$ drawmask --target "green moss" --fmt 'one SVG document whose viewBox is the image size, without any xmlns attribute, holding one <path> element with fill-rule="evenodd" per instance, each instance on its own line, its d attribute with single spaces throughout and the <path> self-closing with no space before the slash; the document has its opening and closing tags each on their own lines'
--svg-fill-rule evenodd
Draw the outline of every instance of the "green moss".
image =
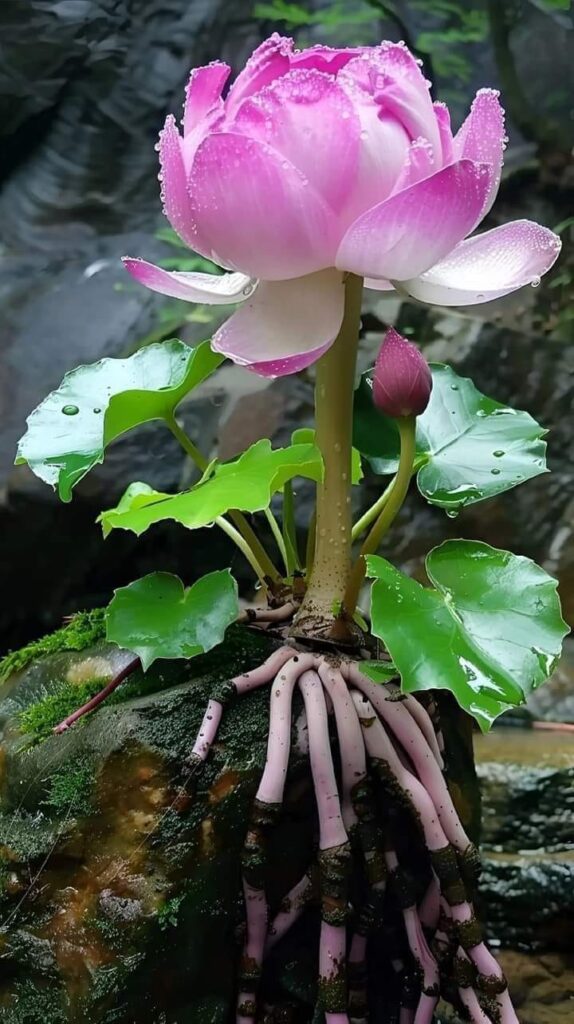
<svg viewBox="0 0 574 1024">
<path fill-rule="evenodd" d="M 180 907 L 185 897 L 185 892 L 178 895 L 167 900 L 159 909 L 157 915 L 157 919 L 160 929 L 165 930 L 170 927 L 175 927 L 178 923 Z"/>
<path fill-rule="evenodd" d="M 189 667 L 182 661 L 162 662 L 154 666 L 146 673 L 138 670 L 105 700 L 106 707 L 161 691 L 186 679 L 211 676 L 215 679 L 227 678 L 254 666 L 268 655 L 272 648 L 268 641 L 240 627 L 231 627 L 223 643 L 207 654 L 194 658 Z M 109 678 L 94 678 L 80 684 L 62 681 L 53 691 L 21 711 L 19 715 L 19 729 L 36 743 L 50 736 L 56 725 L 89 700 L 108 682 Z M 0 664 L 0 669 L 10 659 L 25 658 L 19 668 L 35 657 L 58 650 L 80 650 L 102 638 L 105 627 L 103 616 L 105 610 L 99 609 L 90 613 L 78 613 L 71 625 L 35 643 L 39 646 L 33 653 L 33 644 L 11 655 Z M 87 641 L 79 645 L 80 627 L 76 632 L 77 646 L 73 646 L 71 637 L 63 644 L 63 635 L 80 619 L 84 620 L 95 617 L 91 627 L 83 634 Z M 232 741 L 242 746 L 266 728 L 265 714 L 261 720 L 251 725 L 248 737 L 242 729 L 238 734 L 232 729 Z M 88 720 L 87 716 L 78 723 L 80 727 Z M 8 671 L 16 671 L 13 665 Z M 42 643 L 48 645 L 41 650 Z M 96 621 L 99 615 L 99 627 Z"/>
<path fill-rule="evenodd" d="M 21 810 L 8 814 L 0 814 L 0 865 L 4 863 L 9 870 L 14 862 L 25 862 L 34 861 L 43 856 L 53 847 L 58 837 L 58 832 L 56 824 L 43 815 L 31 814 Z M 7 852 L 4 856 L 1 847 L 5 847 Z"/>
<path fill-rule="evenodd" d="M 41 988 L 28 980 L 14 984 L 13 1001 L 2 1010 L 2 1024 L 66 1024 L 68 1017 L 64 1010 L 64 1000 L 62 994 L 54 989 L 53 984 L 45 988 Z"/>
<path fill-rule="evenodd" d="M 95 916 L 90 918 L 85 922 L 89 927 L 93 927 L 102 937 L 105 941 L 109 949 L 115 952 L 124 950 L 126 945 L 126 929 L 119 926 L 117 922 L 107 917 Z"/>
<path fill-rule="evenodd" d="M 70 714 L 94 696 L 109 680 L 97 678 L 81 684 L 63 683 L 54 691 L 21 711 L 19 715 L 19 725 L 20 731 L 38 741 L 51 735 L 54 727 Z"/>
<path fill-rule="evenodd" d="M 56 631 L 34 641 L 22 648 L 6 655 L 0 662 L 0 683 L 12 674 L 25 668 L 35 659 L 44 655 L 57 653 L 68 650 L 73 651 L 80 651 L 93 644 L 105 638 L 105 609 L 100 608 L 85 612 L 78 612 L 67 625 Z"/>
<path fill-rule="evenodd" d="M 94 763 L 87 757 L 81 756 L 64 768 L 54 773 L 50 779 L 50 790 L 43 803 L 57 813 L 69 813 L 71 808 L 74 815 L 84 815 L 89 813 L 91 809 L 91 799 L 94 787 L 95 774 Z"/>
</svg>

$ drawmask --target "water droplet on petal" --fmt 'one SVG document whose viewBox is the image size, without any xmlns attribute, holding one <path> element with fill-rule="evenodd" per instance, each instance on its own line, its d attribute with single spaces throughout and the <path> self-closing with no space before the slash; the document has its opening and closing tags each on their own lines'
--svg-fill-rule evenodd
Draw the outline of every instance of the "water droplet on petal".
<svg viewBox="0 0 574 1024">
<path fill-rule="evenodd" d="M 501 471 L 501 470 L 497 468 L 494 468 L 490 471 L 492 475 L 500 475 Z"/>
<path fill-rule="evenodd" d="M 69 404 L 71 405 L 65 405 L 62 409 L 62 413 L 65 415 L 71 416 L 75 415 L 79 413 L 79 407 L 76 405 Z"/>
<path fill-rule="evenodd" d="M 535 288 L 539 286 L 541 282 L 541 278 L 539 276 L 534 276 L 530 282 L 531 286 L 531 287 Z"/>
</svg>

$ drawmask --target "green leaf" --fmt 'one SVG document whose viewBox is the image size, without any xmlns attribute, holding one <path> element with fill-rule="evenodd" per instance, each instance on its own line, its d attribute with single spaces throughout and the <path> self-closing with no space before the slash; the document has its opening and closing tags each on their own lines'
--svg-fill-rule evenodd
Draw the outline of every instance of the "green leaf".
<svg viewBox="0 0 574 1024">
<path fill-rule="evenodd" d="M 238 609 L 237 584 L 228 570 L 211 572 L 186 589 L 179 577 L 168 573 L 158 572 L 150 574 L 125 587 L 116 590 L 106 612 L 107 639 L 137 654 L 145 670 L 157 659 L 191 658 L 207 651 L 222 642 L 227 628 L 237 619 Z"/>
<path fill-rule="evenodd" d="M 547 471 L 545 460 L 546 445 L 542 438 L 546 432 L 527 412 L 515 410 L 483 395 L 468 378 L 462 378 L 445 364 L 431 364 L 433 387 L 428 407 L 417 420 L 417 457 L 415 463 L 419 490 L 429 503 L 436 505 L 455 515 L 462 507 L 494 496 Z M 354 427 L 354 443 L 378 474 L 388 474 L 397 471 L 400 446 L 396 422 L 378 411 L 372 402 L 372 373 L 366 373 L 356 393 Z"/>
<path fill-rule="evenodd" d="M 374 577 L 371 608 L 373 633 L 383 641 L 402 678 L 402 689 L 407 692 L 436 688 L 450 689 L 462 707 L 474 716 L 485 732 L 500 713 L 521 702 L 552 673 L 560 653 L 562 639 L 568 631 L 561 615 L 556 581 L 530 559 L 474 541 L 452 540 L 430 551 L 426 561 L 427 574 L 434 587 L 426 588 L 397 570 L 386 559 L 373 555 L 367 557 L 368 576 Z"/>
<path fill-rule="evenodd" d="M 273 493 L 282 489 L 286 482 L 296 476 L 303 476 L 318 481 L 322 480 L 323 467 L 319 450 L 313 444 L 298 444 L 286 448 L 272 450 L 270 440 L 264 439 L 255 444 L 236 461 L 216 465 L 211 475 L 187 491 L 176 495 L 159 493 L 142 483 L 131 484 L 116 508 L 103 512 L 99 518 L 106 535 L 113 528 L 128 529 L 139 535 L 155 523 L 171 518 L 192 530 L 211 525 L 216 518 L 232 509 L 250 512 L 261 511 L 269 506 Z"/>
<path fill-rule="evenodd" d="M 352 485 L 358 485 L 364 476 L 362 467 L 361 454 L 354 446 L 352 449 L 351 479 Z M 315 443 L 315 430 L 312 428 L 298 428 L 292 434 L 291 440 L 292 444 Z"/>
<path fill-rule="evenodd" d="M 374 682 L 382 684 L 396 678 L 398 674 L 396 666 L 392 662 L 371 660 L 358 663 L 358 667 L 362 674 Z"/>
<path fill-rule="evenodd" d="M 105 449 L 113 440 L 130 429 L 154 419 L 169 419 L 180 401 L 219 366 L 224 357 L 212 352 L 208 341 L 195 348 L 174 340 L 148 346 L 126 359 L 105 358 L 94 364 L 79 367 L 65 376 L 61 385 L 47 396 L 28 418 L 28 430 L 19 443 L 16 464 L 27 463 L 39 478 L 57 488 L 62 501 L 70 501 L 73 488 L 95 465 L 103 462 Z"/>
</svg>

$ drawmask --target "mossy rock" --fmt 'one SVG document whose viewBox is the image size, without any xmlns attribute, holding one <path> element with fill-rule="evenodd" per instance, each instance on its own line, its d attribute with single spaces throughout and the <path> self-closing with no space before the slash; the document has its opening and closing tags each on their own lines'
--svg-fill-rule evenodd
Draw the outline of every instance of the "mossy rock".
<svg viewBox="0 0 574 1024">
<path fill-rule="evenodd" d="M 134 1024 L 226 1024 L 233 1021 L 243 921 L 240 856 L 249 810 L 266 758 L 269 688 L 253 692 L 226 709 L 216 744 L 198 780 L 191 780 L 185 764 L 214 685 L 263 661 L 275 644 L 263 635 L 235 626 L 219 649 L 191 662 L 161 663 L 123 683 L 109 700 L 62 735 L 52 735 L 52 726 L 91 696 L 118 667 L 125 655 L 103 640 L 101 617 L 79 620 L 30 651 L 12 655 L 13 671 L 0 687 L 0 822 L 0 1014 L 3 1024 Z M 316 834 L 314 801 L 307 760 L 296 756 L 290 769 L 284 817 L 271 838 L 268 890 L 271 914 L 277 911 L 286 892 L 303 874 L 312 859 Z M 311 1024 L 316 999 L 317 915 L 311 911 L 275 949 L 266 970 L 265 989 L 292 1004 L 297 1022 Z M 462 794 L 472 761 L 460 742 L 453 767 L 455 792 Z M 476 822 L 476 790 L 471 779 L 472 800 L 461 807 L 468 826 Z M 388 1021 L 384 1010 L 376 1024 Z"/>
<path fill-rule="evenodd" d="M 236 930 L 241 921 L 240 853 L 246 817 L 265 759 L 268 694 L 261 690 L 228 709 L 216 747 L 195 792 L 184 766 L 214 683 L 256 665 L 272 650 L 270 642 L 237 628 L 218 653 L 186 663 L 163 664 L 121 686 L 110 701 L 60 737 L 50 733 L 58 718 L 83 702 L 116 669 L 121 653 L 101 640 L 79 652 L 48 644 L 49 653 L 9 677 L 0 689 L 0 727 L 2 731 L 0 846 L 0 909 L 3 979 L 0 983 L 0 1005 L 5 1023 L 92 1021 L 225 1021 L 233 1001 L 237 947 Z M 304 871 L 294 854 L 292 871 Z"/>
</svg>

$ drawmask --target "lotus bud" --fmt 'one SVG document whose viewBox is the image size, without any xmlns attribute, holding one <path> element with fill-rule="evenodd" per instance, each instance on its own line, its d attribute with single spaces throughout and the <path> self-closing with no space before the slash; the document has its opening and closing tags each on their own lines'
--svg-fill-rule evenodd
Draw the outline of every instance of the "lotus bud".
<svg viewBox="0 0 574 1024">
<path fill-rule="evenodd" d="M 424 412 L 428 404 L 432 388 L 432 377 L 428 364 L 416 346 L 407 340 L 391 327 L 386 333 L 375 364 L 373 386 L 373 397 L 376 407 L 387 415 L 397 418 L 402 417 L 417 416 Z"/>
</svg>

